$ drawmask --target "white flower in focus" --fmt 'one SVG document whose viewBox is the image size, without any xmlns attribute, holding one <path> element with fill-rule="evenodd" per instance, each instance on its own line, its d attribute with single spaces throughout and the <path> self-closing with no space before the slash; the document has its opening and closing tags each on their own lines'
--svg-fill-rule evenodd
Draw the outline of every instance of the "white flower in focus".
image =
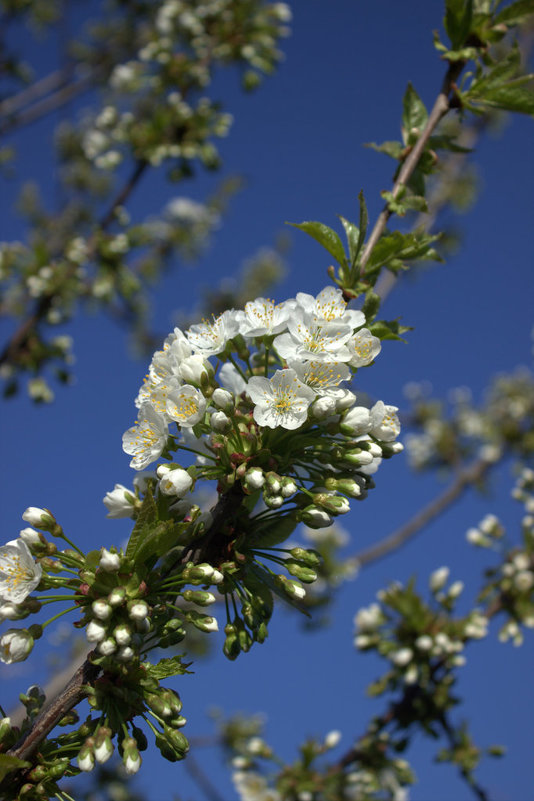
<svg viewBox="0 0 534 801">
<path fill-rule="evenodd" d="M 346 381 L 350 379 L 351 375 L 350 371 L 346 364 L 339 362 L 308 362 L 304 363 L 295 361 L 291 361 L 288 366 L 295 370 L 299 379 L 304 383 L 311 388 L 321 397 L 331 397 L 336 400 L 344 395 L 345 391 L 338 386 L 342 381 Z"/>
<path fill-rule="evenodd" d="M 353 367 L 357 368 L 369 365 L 381 351 L 381 341 L 377 337 L 373 336 L 368 329 L 362 328 L 348 341 L 347 346 L 351 354 L 349 364 Z"/>
<path fill-rule="evenodd" d="M 32 650 L 34 642 L 32 637 L 27 630 L 9 629 L 0 638 L 0 661 L 6 664 L 10 664 L 16 662 L 24 661 Z"/>
<path fill-rule="evenodd" d="M 168 428 L 165 418 L 154 409 L 149 403 L 142 405 L 139 411 L 139 422 L 124 433 L 123 438 L 123 450 L 133 457 L 129 465 L 136 470 L 143 470 L 160 456 L 167 442 Z"/>
<path fill-rule="evenodd" d="M 318 294 L 316 298 L 306 293 L 298 293 L 296 297 L 297 304 L 308 314 L 314 316 L 318 321 L 329 322 L 334 321 L 349 325 L 353 329 L 357 328 L 365 324 L 365 316 L 362 311 L 356 310 L 347 310 L 347 302 L 344 300 L 342 290 L 336 287 L 328 286 Z"/>
<path fill-rule="evenodd" d="M 131 517 L 134 511 L 135 497 L 127 488 L 120 484 L 115 484 L 114 490 L 107 492 L 103 500 L 104 504 L 108 510 L 107 517 L 115 519 L 126 517 Z"/>
<path fill-rule="evenodd" d="M 239 327 L 239 323 L 234 310 L 227 310 L 217 317 L 210 321 L 207 320 L 202 323 L 194 325 L 188 330 L 186 334 L 189 341 L 193 348 L 204 356 L 216 355 L 225 349 L 227 342 L 238 333 Z"/>
<path fill-rule="evenodd" d="M 245 308 L 240 320 L 240 331 L 244 337 L 260 337 L 266 335 L 278 334 L 286 329 L 291 307 L 288 303 L 284 303 L 275 305 L 273 301 L 263 298 L 259 298 L 254 301 L 246 303 Z"/>
<path fill-rule="evenodd" d="M 34 528 L 28 527 L 19 531 L 19 537 L 29 548 L 41 546 L 42 542 L 39 533 Z"/>
<path fill-rule="evenodd" d="M 192 427 L 202 419 L 206 406 L 206 399 L 200 391 L 194 387 L 186 384 L 171 392 L 167 400 L 166 409 L 168 416 L 182 427 Z"/>
<path fill-rule="evenodd" d="M 99 563 L 99 567 L 106 572 L 116 572 L 119 570 L 121 563 L 121 558 L 119 554 L 111 551 L 102 546 L 101 551 L 101 555 Z"/>
<path fill-rule="evenodd" d="M 371 430 L 379 426 L 385 415 L 386 408 L 382 401 L 378 401 L 371 409 L 364 407 L 353 407 L 345 416 L 342 421 L 343 425 L 348 427 L 352 436 L 360 436 L 368 434 Z"/>
<path fill-rule="evenodd" d="M 315 397 L 315 393 L 298 379 L 296 372 L 290 369 L 276 371 L 271 379 L 263 377 L 252 377 L 247 386 L 247 392 L 255 405 L 253 415 L 257 424 L 273 428 L 280 426 L 290 430 L 298 428 L 307 418 L 308 407 Z"/>
<path fill-rule="evenodd" d="M 332 322 L 322 322 L 298 309 L 288 320 L 288 332 L 276 337 L 273 344 L 279 355 L 285 360 L 312 361 L 348 362 L 351 354 L 345 344 L 352 335 L 352 328 L 348 325 L 336 321 Z"/>
<path fill-rule="evenodd" d="M 400 433 L 401 428 L 399 419 L 396 413 L 399 409 L 395 406 L 385 405 L 384 408 L 384 415 L 379 424 L 374 426 L 370 431 L 371 435 L 384 442 L 393 441 Z"/>
<path fill-rule="evenodd" d="M 9 542 L 0 548 L 0 599 L 19 605 L 38 585 L 42 575 L 41 565 L 35 562 L 25 542 L 21 538 Z"/>
</svg>

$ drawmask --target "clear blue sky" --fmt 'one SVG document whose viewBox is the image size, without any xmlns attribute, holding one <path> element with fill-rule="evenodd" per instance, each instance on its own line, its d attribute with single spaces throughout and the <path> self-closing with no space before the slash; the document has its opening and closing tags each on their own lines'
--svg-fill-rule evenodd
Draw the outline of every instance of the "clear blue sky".
<svg viewBox="0 0 534 801">
<path fill-rule="evenodd" d="M 363 3 L 356 0 L 296 0 L 292 36 L 283 45 L 287 60 L 254 96 L 243 96 L 234 75 L 220 75 L 215 85 L 236 123 L 221 147 L 226 174 L 242 173 L 248 187 L 236 199 L 209 252 L 196 268 L 179 268 L 165 279 L 154 294 L 153 319 L 158 330 L 171 330 L 174 310 L 194 305 L 200 288 L 233 273 L 258 246 L 270 244 L 287 222 L 314 219 L 336 226 L 336 214 L 357 218 L 357 192 L 364 189 L 372 220 L 381 208 L 379 192 L 390 187 L 393 161 L 362 147 L 364 142 L 398 138 L 402 95 L 409 80 L 430 106 L 445 70 L 432 46 L 432 30 L 441 24 L 441 0 Z M 480 174 L 480 196 L 475 208 L 459 221 L 465 234 L 462 249 L 447 262 L 397 286 L 385 305 L 384 315 L 414 326 L 406 345 L 386 342 L 374 368 L 359 372 L 359 389 L 402 408 L 404 383 L 428 378 L 437 395 L 444 396 L 450 387 L 469 385 L 478 399 L 493 374 L 531 363 L 533 288 L 532 184 L 534 179 L 532 120 L 514 118 L 497 137 L 485 137 L 473 158 Z M 218 653 L 177 683 L 189 723 L 184 733 L 197 736 L 210 730 L 205 711 L 212 706 L 267 714 L 267 738 L 289 760 L 306 736 L 341 729 L 340 755 L 383 705 L 365 698 L 365 686 L 385 670 L 381 662 L 353 650 L 353 613 L 373 601 L 376 591 L 393 579 L 405 580 L 414 573 L 425 587 L 431 570 L 448 563 L 453 577 L 465 581 L 465 608 L 477 592 L 481 571 L 491 560 L 465 543 L 465 531 L 491 510 L 513 525 L 519 513 L 508 497 L 513 481 L 507 464 L 494 477 L 491 498 L 466 498 L 401 552 L 369 568 L 339 592 L 330 630 L 304 635 L 296 615 L 276 611 L 268 641 L 230 664 Z M 128 521 L 107 521 L 101 498 L 117 482 L 129 485 L 134 475 L 121 448 L 121 434 L 136 419 L 133 401 L 147 365 L 129 357 L 125 335 L 103 316 L 82 316 L 68 329 L 75 337 L 76 385 L 58 391 L 54 406 L 35 408 L 22 396 L 1 406 L 4 478 L 0 486 L 4 540 L 13 539 L 24 525 L 19 516 L 28 505 L 48 506 L 72 537 L 88 548 L 120 543 L 128 532 Z M 478 775 L 493 801 L 530 801 L 534 798 L 533 743 L 532 637 L 520 650 L 496 643 L 495 626 L 489 639 L 470 647 L 457 690 L 465 702 L 456 715 L 470 718 L 475 741 L 482 747 L 504 742 L 510 750 L 502 761 L 485 761 Z M 351 536 L 350 554 L 386 535 L 440 491 L 437 481 L 412 477 L 404 457 L 397 457 L 379 470 L 376 490 L 343 521 Z M 410 794 L 413 801 L 462 801 L 470 795 L 451 767 L 431 764 L 436 745 L 419 739 L 407 755 L 420 779 Z M 319 247 L 300 232 L 291 232 L 290 272 L 275 296 L 280 301 L 300 291 L 315 293 L 325 286 L 328 261 Z M 174 788 L 186 799 L 199 800 L 182 765 L 166 764 L 156 752 L 147 756 L 139 780 L 153 801 L 168 801 Z M 37 136 L 51 140 L 51 128 L 37 124 L 20 135 L 20 175 L 38 174 L 52 196 L 54 166 L 35 145 Z M 135 219 L 158 209 L 176 192 L 156 172 L 133 195 L 130 206 Z M 0 221 L 2 239 L 22 238 L 23 230 L 8 209 L 10 186 L 2 186 L 6 209 Z M 220 176 L 205 176 L 177 191 L 201 200 L 215 188 Z M 12 681 L 20 690 L 35 680 L 42 660 L 39 649 Z M 210 757 L 208 770 L 229 801 L 236 797 L 218 757 Z M 42 43 L 43 71 L 54 64 L 53 48 Z M 11 682 L 8 668 L 0 668 L 3 701 Z M 150 770 L 156 770 L 161 791 L 154 792 Z"/>
</svg>

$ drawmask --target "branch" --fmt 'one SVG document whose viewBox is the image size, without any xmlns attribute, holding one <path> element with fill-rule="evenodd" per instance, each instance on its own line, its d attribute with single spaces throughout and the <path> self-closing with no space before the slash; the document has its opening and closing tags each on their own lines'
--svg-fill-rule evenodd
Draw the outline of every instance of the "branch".
<svg viewBox="0 0 534 801">
<path fill-rule="evenodd" d="M 42 741 L 52 730 L 61 718 L 85 698 L 87 694 L 86 686 L 93 683 L 101 671 L 101 667 L 92 665 L 90 653 L 64 688 L 60 690 L 52 702 L 41 711 L 30 731 L 15 747 L 9 750 L 8 754 L 24 759 L 32 755 Z M 210 553 L 219 555 L 228 540 L 223 529 L 241 504 L 244 494 L 240 485 L 235 485 L 228 492 L 221 495 L 212 510 L 212 524 L 206 533 L 184 551 L 184 555 L 179 559 L 178 563 L 192 562 L 196 564 L 210 560 Z M 212 791 L 211 801 L 221 801 Z M 208 783 L 204 783 L 204 790 L 206 793 Z"/>
<path fill-rule="evenodd" d="M 6 752 L 21 759 L 26 759 L 32 755 L 39 746 L 41 742 L 56 725 L 63 716 L 87 696 L 86 685 L 91 684 L 97 677 L 101 668 L 92 664 L 87 658 L 74 674 L 66 686 L 51 703 L 40 712 L 30 731 L 18 745 Z"/>
<path fill-rule="evenodd" d="M 431 111 L 426 125 L 422 133 L 404 162 L 392 190 L 392 195 L 395 199 L 401 190 L 406 186 L 420 159 L 433 132 L 440 121 L 452 107 L 450 97 L 451 92 L 458 77 L 465 65 L 465 61 L 459 61 L 450 64 L 443 82 L 442 87 Z M 388 221 L 392 213 L 387 203 L 379 216 L 365 245 L 360 263 L 361 277 L 363 277 L 366 265 L 369 260 L 373 249 L 384 232 Z"/>
<path fill-rule="evenodd" d="M 383 558 L 405 544 L 430 522 L 461 497 L 464 491 L 471 485 L 476 483 L 482 479 L 486 473 L 496 462 L 489 461 L 484 459 L 479 459 L 470 466 L 460 471 L 452 484 L 406 523 L 394 532 L 377 543 L 355 555 L 354 560 L 362 566 Z"/>
</svg>

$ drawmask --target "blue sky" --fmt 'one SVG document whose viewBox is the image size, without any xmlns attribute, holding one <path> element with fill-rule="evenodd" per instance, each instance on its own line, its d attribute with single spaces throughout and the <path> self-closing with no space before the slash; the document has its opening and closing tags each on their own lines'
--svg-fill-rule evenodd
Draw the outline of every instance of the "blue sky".
<svg viewBox="0 0 534 801">
<path fill-rule="evenodd" d="M 409 80 L 430 106 L 445 70 L 433 48 L 431 31 L 441 23 L 442 2 L 296 0 L 291 38 L 283 43 L 286 61 L 255 95 L 243 96 L 234 74 L 219 74 L 214 86 L 235 118 L 229 138 L 221 143 L 225 174 L 242 173 L 248 185 L 236 198 L 210 250 L 195 268 L 176 266 L 153 295 L 153 323 L 159 331 L 171 330 L 176 309 L 194 305 L 200 289 L 240 270 L 243 261 L 260 246 L 271 244 L 286 222 L 316 219 L 336 227 L 336 214 L 357 219 L 357 193 L 363 188 L 373 220 L 381 208 L 380 191 L 391 187 L 392 161 L 361 146 L 364 142 L 398 138 L 402 96 Z M 399 317 L 414 328 L 406 344 L 386 343 L 373 368 L 359 372 L 357 390 L 403 407 L 403 385 L 412 380 L 430 380 L 435 394 L 444 397 L 451 387 L 469 385 L 478 400 L 494 373 L 532 364 L 532 181 L 534 177 L 532 120 L 510 119 L 498 136 L 485 136 L 472 159 L 479 172 L 480 195 L 473 211 L 458 220 L 464 240 L 460 252 L 416 278 L 400 282 L 384 305 L 385 318 Z M 305 635 L 296 616 L 277 610 L 267 642 L 232 663 L 215 654 L 178 683 L 191 736 L 210 731 L 206 711 L 212 706 L 267 714 L 267 739 L 289 760 L 306 736 L 341 729 L 340 755 L 383 705 L 364 696 L 365 687 L 385 669 L 375 658 L 356 653 L 352 645 L 354 612 L 373 601 L 376 591 L 392 580 L 417 575 L 421 587 L 432 570 L 446 563 L 465 584 L 465 609 L 475 595 L 482 570 L 492 559 L 465 544 L 465 531 L 490 510 L 510 522 L 510 535 L 518 518 L 517 504 L 508 500 L 513 478 L 508 464 L 495 473 L 490 497 L 471 496 L 462 500 L 399 553 L 371 567 L 339 591 L 330 630 Z M 82 315 L 68 329 L 75 339 L 76 384 L 59 391 L 52 407 L 33 407 L 23 396 L 2 404 L 1 427 L 4 474 L 0 492 L 4 539 L 13 539 L 24 525 L 19 516 L 28 505 L 49 506 L 69 534 L 88 549 L 121 542 L 128 532 L 128 521 L 107 521 L 101 498 L 117 482 L 129 485 L 134 475 L 121 448 L 121 434 L 136 419 L 133 401 L 147 365 L 131 358 L 124 333 L 102 315 Z M 532 639 L 519 649 L 497 643 L 495 625 L 489 639 L 471 647 L 458 684 L 464 703 L 455 716 L 470 718 L 475 741 L 482 746 L 504 742 L 510 751 L 502 761 L 485 761 L 478 775 L 493 801 L 531 801 L 534 776 L 531 757 L 533 741 Z M 404 457 L 397 457 L 379 470 L 376 490 L 342 522 L 351 535 L 349 555 L 390 533 L 443 488 L 434 478 L 413 477 Z M 436 746 L 419 738 L 407 756 L 420 778 L 409 796 L 415 801 L 462 801 L 470 795 L 451 767 L 431 764 Z M 303 291 L 316 294 L 326 283 L 327 254 L 303 233 L 292 231 L 288 276 L 274 294 L 279 301 Z M 160 209 L 171 196 L 183 193 L 202 201 L 221 178 L 209 175 L 176 190 L 154 171 L 132 197 L 130 207 L 135 220 Z M 164 801 L 175 788 L 186 799 L 199 799 L 183 768 L 149 754 L 139 780 L 152 801 Z M 50 142 L 51 127 L 34 125 L 20 135 L 20 175 L 38 174 L 53 203 L 53 165 L 35 145 L 37 135 Z M 11 682 L 7 668 L 0 669 L 1 686 L 24 688 L 35 679 L 42 660 L 38 650 Z M 24 229 L 8 209 L 10 186 L 2 187 L 5 209 L 0 225 L 1 239 L 22 238 Z M 236 797 L 218 757 L 211 755 L 207 768 L 228 801 Z M 54 47 L 41 43 L 43 71 L 53 65 Z M 154 791 L 150 770 L 157 770 L 161 791 Z"/>
</svg>

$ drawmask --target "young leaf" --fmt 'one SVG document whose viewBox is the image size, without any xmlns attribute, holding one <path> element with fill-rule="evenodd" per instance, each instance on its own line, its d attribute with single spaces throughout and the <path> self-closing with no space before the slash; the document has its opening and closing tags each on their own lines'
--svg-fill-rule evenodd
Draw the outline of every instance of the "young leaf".
<svg viewBox="0 0 534 801">
<path fill-rule="evenodd" d="M 319 222 L 311 221 L 305 221 L 299 224 L 289 223 L 289 224 L 307 233 L 326 249 L 334 258 L 340 266 L 346 266 L 347 262 L 342 242 L 339 236 L 334 230 Z"/>
<path fill-rule="evenodd" d="M 450 39 L 452 50 L 456 49 L 464 44 L 470 31 L 473 14 L 473 0 L 446 0 L 446 9 L 444 21 L 444 27 Z"/>
<path fill-rule="evenodd" d="M 179 528 L 175 522 L 171 520 L 162 521 L 154 527 L 148 526 L 143 529 L 134 554 L 135 562 L 140 565 L 150 557 L 158 558 L 168 551 L 177 544 Z"/>
<path fill-rule="evenodd" d="M 528 16 L 534 14 L 534 0 L 518 0 L 509 6 L 500 11 L 495 18 L 495 23 L 498 24 L 516 25 L 521 24 L 526 21 Z"/>
<path fill-rule="evenodd" d="M 408 85 L 403 100 L 403 107 L 402 124 L 405 142 L 406 142 L 412 129 L 417 128 L 420 132 L 424 128 L 428 119 L 428 114 L 424 104 L 410 82 Z"/>
<path fill-rule="evenodd" d="M 0 782 L 4 779 L 7 774 L 13 771 L 30 767 L 31 763 L 20 759 L 14 756 L 6 754 L 0 754 Z"/>
<path fill-rule="evenodd" d="M 193 663 L 182 663 L 180 654 L 169 658 L 163 658 L 155 665 L 150 664 L 145 662 L 146 671 L 149 676 L 157 680 L 161 680 L 172 676 L 192 673 L 186 669 Z"/>
<path fill-rule="evenodd" d="M 147 486 L 146 493 L 135 524 L 130 536 L 126 549 L 125 556 L 129 558 L 134 557 L 138 546 L 145 531 L 157 518 L 157 509 L 150 486 Z"/>
<path fill-rule="evenodd" d="M 384 153 L 396 160 L 400 160 L 404 149 L 402 143 L 398 141 L 386 141 L 380 144 L 372 142 L 366 143 L 365 146 L 379 152 Z"/>
<path fill-rule="evenodd" d="M 259 524 L 254 528 L 252 533 L 247 535 L 245 541 L 247 548 L 265 548 L 272 547 L 286 540 L 293 532 L 297 524 L 293 514 L 289 514 L 281 519 L 276 520 L 273 522 L 267 522 L 263 525 Z"/>
<path fill-rule="evenodd" d="M 345 230 L 349 251 L 350 264 L 351 268 L 354 266 L 358 252 L 358 246 L 360 238 L 360 232 L 357 226 L 339 214 L 339 217 Z"/>
</svg>

